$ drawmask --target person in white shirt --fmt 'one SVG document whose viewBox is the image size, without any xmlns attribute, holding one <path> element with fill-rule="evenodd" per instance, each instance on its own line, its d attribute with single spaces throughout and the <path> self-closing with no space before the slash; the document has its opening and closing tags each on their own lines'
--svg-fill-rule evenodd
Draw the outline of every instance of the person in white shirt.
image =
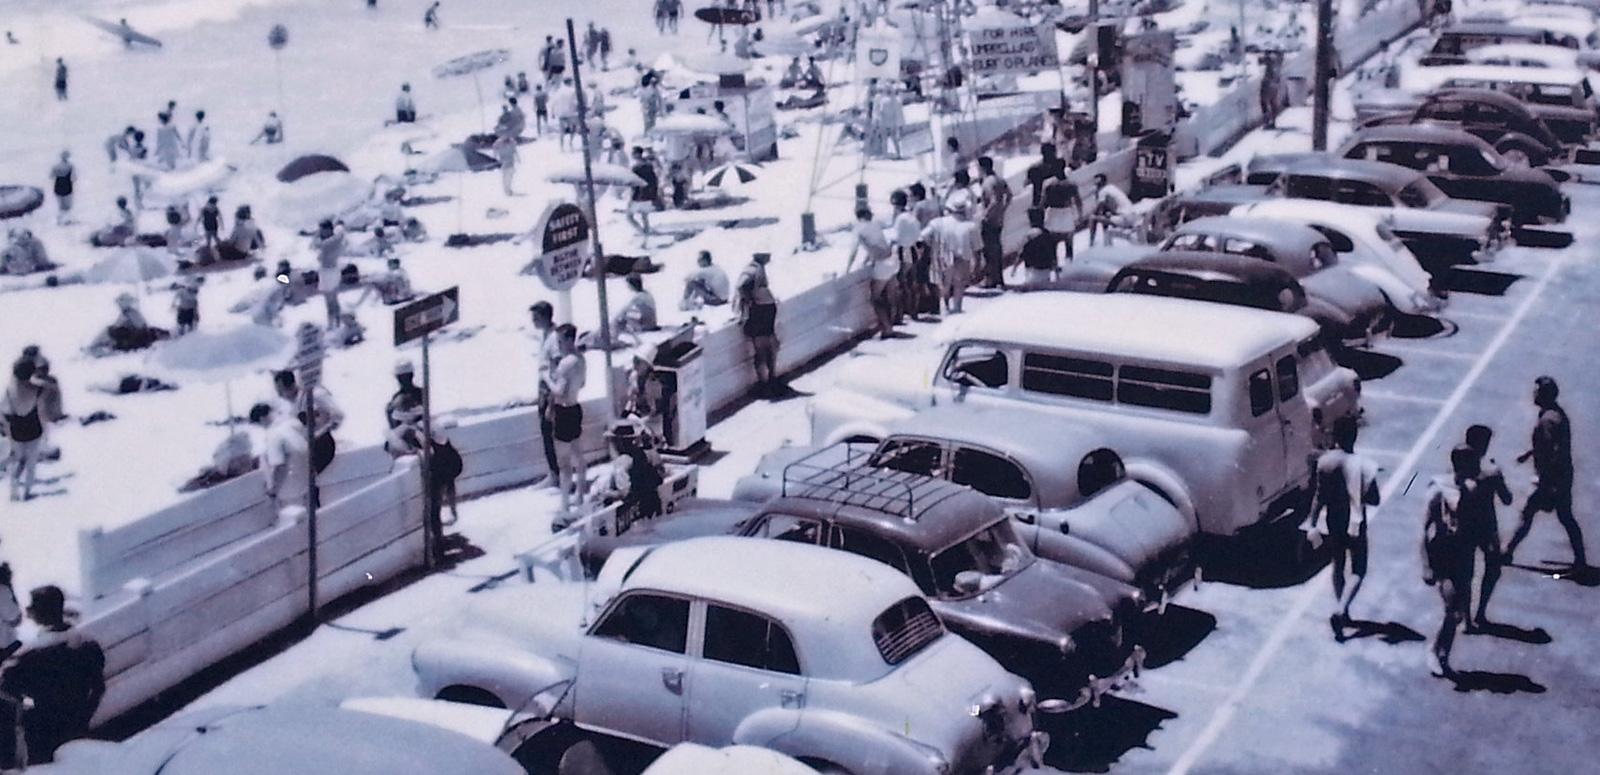
<svg viewBox="0 0 1600 775">
<path fill-rule="evenodd" d="M 308 492 L 310 457 L 304 426 L 290 414 L 276 411 L 268 403 L 258 403 L 250 410 L 249 421 L 262 428 L 264 433 L 260 456 L 262 470 L 265 476 L 265 494 L 276 510 L 288 506 L 303 506 Z"/>
<path fill-rule="evenodd" d="M 578 349 L 576 328 L 570 323 L 557 326 L 555 336 L 560 355 L 550 375 L 550 419 L 558 460 L 558 486 L 560 490 L 560 512 L 569 514 L 572 506 L 571 499 L 576 499 L 576 507 L 580 512 L 584 508 L 586 488 L 585 467 L 580 441 L 583 418 L 579 395 L 586 382 L 586 361 Z"/>
<path fill-rule="evenodd" d="M 847 260 L 846 273 L 852 269 L 858 253 L 865 249 L 867 265 L 869 269 L 869 290 L 871 302 L 877 320 L 880 339 L 888 339 L 892 337 L 897 299 L 897 280 L 899 273 L 899 262 L 881 224 L 875 221 L 870 209 L 862 207 L 857 209 L 855 231 L 857 239 Z"/>
<path fill-rule="evenodd" d="M 920 259 L 919 245 L 921 240 L 922 225 L 910 208 L 909 196 L 905 190 L 897 190 L 891 193 L 890 199 L 893 210 L 891 225 L 891 239 L 898 259 L 899 275 L 897 279 L 900 303 L 896 310 L 896 321 L 897 325 L 907 314 L 916 320 L 923 304 L 921 291 L 922 287 L 917 280 L 916 267 Z"/>
<path fill-rule="evenodd" d="M 953 315 L 962 311 L 965 290 L 970 283 L 971 275 L 981 244 L 981 237 L 977 224 L 968 220 L 968 210 L 965 205 L 947 207 L 947 213 L 935 219 L 924 228 L 921 236 L 930 251 L 930 277 L 941 290 L 944 300 L 944 310 Z"/>
<path fill-rule="evenodd" d="M 1128 230 L 1133 224 L 1133 203 L 1126 193 L 1114 184 L 1110 184 L 1105 174 L 1097 174 L 1094 178 L 1094 214 L 1091 220 L 1090 245 L 1095 244 L 1096 231 L 1103 231 L 1105 238 L 1105 244 L 1110 244 L 1116 230 Z"/>
<path fill-rule="evenodd" d="M 550 380 L 560 356 L 559 347 L 555 336 L 552 304 L 540 300 L 529 307 L 532 323 L 534 327 L 537 395 L 537 408 L 539 419 L 539 429 L 548 472 L 547 482 L 557 483 L 559 472 L 559 461 L 556 450 L 552 424 Z"/>
<path fill-rule="evenodd" d="M 731 299 L 731 286 L 729 277 L 725 271 L 714 265 L 710 251 L 701 250 L 697 258 L 698 268 L 686 278 L 684 293 L 680 308 L 684 310 L 698 309 L 703 306 L 720 306 L 728 303 Z"/>
</svg>

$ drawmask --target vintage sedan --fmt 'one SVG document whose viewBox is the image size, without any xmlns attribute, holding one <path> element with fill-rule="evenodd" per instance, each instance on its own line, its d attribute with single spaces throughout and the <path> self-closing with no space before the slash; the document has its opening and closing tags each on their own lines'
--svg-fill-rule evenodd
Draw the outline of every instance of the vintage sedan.
<svg viewBox="0 0 1600 775">
<path fill-rule="evenodd" d="M 1543 166 L 1564 161 L 1570 155 L 1582 163 L 1593 163 L 1585 157 L 1593 153 L 1585 150 L 1568 151 L 1569 146 L 1576 148 L 1587 143 L 1595 120 L 1593 113 L 1576 108 L 1525 103 L 1507 94 L 1487 89 L 1449 88 L 1418 96 L 1405 92 L 1385 92 L 1366 99 L 1376 105 L 1357 106 L 1358 117 L 1365 113 L 1378 113 L 1375 117 L 1362 120 L 1361 127 L 1426 123 L 1460 128 L 1483 139 L 1514 164 L 1525 166 Z"/>
<path fill-rule="evenodd" d="M 1532 224 L 1564 221 L 1570 210 L 1570 201 L 1549 172 L 1512 164 L 1481 139 L 1463 130 L 1431 125 L 1368 127 L 1354 133 L 1336 153 L 1342 157 L 1398 164 L 1423 173 L 1450 197 L 1499 203 L 1511 208 L 1513 224 Z"/>
<path fill-rule="evenodd" d="M 1416 256 L 1391 229 L 1391 216 L 1355 206 L 1304 200 L 1275 199 L 1238 206 L 1233 214 L 1238 216 L 1306 224 L 1327 237 L 1340 265 L 1366 279 L 1380 290 L 1395 311 L 1410 315 L 1431 315 L 1444 307 L 1445 299 L 1435 291 L 1433 280 Z"/>
<path fill-rule="evenodd" d="M 999 503 L 1017 522 L 1017 531 L 1037 555 L 1136 585 L 1158 606 L 1180 583 L 1196 575 L 1191 547 L 1198 528 L 1193 517 L 1128 476 L 1124 460 L 1093 434 L 1072 422 L 1013 409 L 940 406 L 891 424 L 886 438 L 855 458 L 860 465 L 945 479 L 975 489 Z M 753 473 L 737 481 L 734 498 L 764 501 L 781 494 L 785 469 L 817 453 L 817 447 L 791 445 L 765 455 Z M 836 455 L 851 455 L 849 442 L 835 445 Z"/>
<path fill-rule="evenodd" d="M 338 773 L 342 775 L 523 775 L 524 771 L 513 758 L 489 744 L 435 725 L 326 706 L 279 705 L 268 707 L 216 707 L 189 712 L 160 723 L 121 743 L 85 739 L 71 742 L 57 751 L 54 763 L 26 769 L 30 775 L 282 775 L 289 773 Z"/>
<path fill-rule="evenodd" d="M 1123 633 L 1144 609 L 1143 596 L 1134 587 L 1087 570 L 1037 557 L 996 503 L 973 490 L 930 477 L 870 467 L 851 459 L 837 460 L 827 448 L 807 460 L 788 464 L 779 497 L 767 501 L 689 502 L 671 515 L 634 525 L 621 535 L 590 537 L 579 550 L 585 568 L 602 567 L 618 549 L 651 546 L 697 536 L 724 535 L 810 543 L 861 555 L 888 565 L 914 580 L 947 626 L 991 653 L 1007 668 L 1032 680 L 1041 693 L 1079 705 L 1095 701 L 1138 665 L 1134 649 Z"/>
<path fill-rule="evenodd" d="M 1497 21 L 1462 21 L 1444 27 L 1436 33 L 1433 45 L 1420 60 L 1423 65 L 1448 65 L 1461 63 L 1467 51 L 1483 46 L 1516 43 L 1560 46 L 1576 51 L 1580 48 L 1575 40 L 1535 26 L 1523 26 Z"/>
<path fill-rule="evenodd" d="M 1447 195 L 1421 173 L 1393 164 L 1339 158 L 1323 153 L 1290 153 L 1255 157 L 1247 167 L 1247 184 L 1268 186 L 1269 191 L 1283 197 L 1342 203 L 1393 216 L 1392 228 L 1432 270 L 1450 264 L 1488 260 L 1510 236 L 1510 207 L 1493 203 L 1456 199 Z"/>
<path fill-rule="evenodd" d="M 473 601 L 472 619 L 481 629 L 420 645 L 411 656 L 421 695 L 507 707 L 541 717 L 552 735 L 579 730 L 666 748 L 685 741 L 714 746 L 750 744 L 770 748 L 825 772 L 870 774 L 1014 772 L 1038 764 L 1049 738 L 1034 729 L 1035 693 L 1027 681 L 1008 672 L 984 651 L 948 631 L 910 579 L 875 560 L 791 542 L 709 537 L 620 552 L 592 585 L 515 585 L 487 591 Z M 565 607 L 534 594 L 546 587 Z"/>
<path fill-rule="evenodd" d="M 1006 407 L 1071 421 L 1094 433 L 1127 461 L 1128 474 L 1196 518 L 1203 533 L 1227 537 L 1301 509 L 1310 468 L 1329 423 L 1359 413 L 1359 386 L 1354 372 L 1333 365 L 1314 323 L 1297 315 L 1139 295 L 1038 292 L 1004 298 L 966 316 L 950 329 L 945 344 L 890 359 L 875 358 L 843 370 L 832 389 L 815 395 L 810 404 L 813 444 L 886 437 L 890 424 L 937 406 Z"/>
<path fill-rule="evenodd" d="M 1304 313 L 1307 307 L 1306 292 L 1291 274 L 1281 268 L 1253 259 L 1237 256 L 1180 250 L 1154 253 L 1131 263 L 1118 272 L 1108 284 L 1106 292 L 1151 295 L 1233 305 L 1287 313 Z M 1329 324 L 1319 321 L 1325 336 L 1330 333 Z"/>
</svg>

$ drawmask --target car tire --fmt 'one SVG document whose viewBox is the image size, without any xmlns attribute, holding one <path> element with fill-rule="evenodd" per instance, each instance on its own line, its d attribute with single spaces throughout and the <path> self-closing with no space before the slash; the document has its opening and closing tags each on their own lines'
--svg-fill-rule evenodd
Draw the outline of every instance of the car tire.
<svg viewBox="0 0 1600 775">
<path fill-rule="evenodd" d="M 435 699 L 492 708 L 504 708 L 505 704 L 494 694 L 486 690 L 475 687 L 455 685 L 440 690 L 436 695 Z"/>
</svg>

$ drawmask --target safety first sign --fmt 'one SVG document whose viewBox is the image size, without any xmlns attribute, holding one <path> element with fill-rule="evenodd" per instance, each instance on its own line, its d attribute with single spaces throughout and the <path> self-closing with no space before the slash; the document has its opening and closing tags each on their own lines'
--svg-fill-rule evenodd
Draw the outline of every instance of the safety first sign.
<svg viewBox="0 0 1600 775">
<path fill-rule="evenodd" d="M 972 74 L 977 77 L 1027 74 L 1059 68 L 1059 61 L 1053 26 L 1017 25 L 1015 26 L 969 28 L 970 46 L 970 59 Z"/>
</svg>

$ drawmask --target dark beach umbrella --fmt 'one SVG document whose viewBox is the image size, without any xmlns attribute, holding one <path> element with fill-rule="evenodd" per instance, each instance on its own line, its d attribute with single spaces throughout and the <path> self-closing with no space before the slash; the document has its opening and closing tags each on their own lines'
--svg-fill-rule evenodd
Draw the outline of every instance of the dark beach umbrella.
<svg viewBox="0 0 1600 775">
<path fill-rule="evenodd" d="M 331 156 L 320 154 L 309 154 L 294 159 L 277 172 L 276 177 L 280 182 L 291 183 L 311 174 L 334 171 L 341 172 L 348 172 L 349 168 L 341 161 Z"/>
</svg>

